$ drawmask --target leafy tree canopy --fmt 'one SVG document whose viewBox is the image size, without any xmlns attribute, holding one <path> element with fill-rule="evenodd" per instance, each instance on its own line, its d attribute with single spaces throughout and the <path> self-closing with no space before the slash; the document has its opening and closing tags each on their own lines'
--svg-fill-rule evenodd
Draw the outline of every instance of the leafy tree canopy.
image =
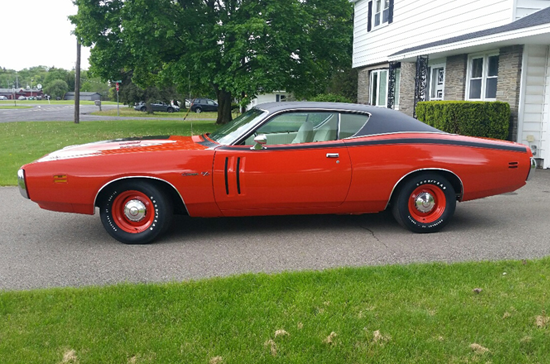
<svg viewBox="0 0 550 364">
<path fill-rule="evenodd" d="M 219 105 L 218 124 L 231 120 L 230 108 L 232 97 L 245 95 L 251 97 L 259 92 L 269 92 L 282 89 L 293 92 L 300 97 L 314 94 L 325 89 L 333 72 L 350 64 L 352 31 L 352 5 L 346 0 L 82 0 L 73 0 L 80 10 L 71 19 L 76 26 L 76 33 L 85 46 L 91 46 L 91 71 L 105 79 L 117 79 L 121 71 L 131 69 L 133 73 L 133 81 L 142 87 L 175 83 L 183 94 L 192 82 L 194 87 L 209 85 L 216 93 Z"/>
</svg>

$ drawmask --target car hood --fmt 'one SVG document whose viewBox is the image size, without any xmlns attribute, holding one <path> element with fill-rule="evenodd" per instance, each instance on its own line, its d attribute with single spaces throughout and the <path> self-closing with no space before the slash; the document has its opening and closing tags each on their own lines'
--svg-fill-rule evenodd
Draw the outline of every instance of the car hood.
<svg viewBox="0 0 550 364">
<path fill-rule="evenodd" d="M 39 159 L 35 162 L 44 162 L 48 161 L 68 159 L 108 155 L 135 153 L 186 150 L 203 150 L 209 148 L 200 143 L 205 140 L 198 136 L 191 137 L 171 136 L 154 136 L 152 137 L 128 138 L 102 141 L 79 145 L 72 145 L 51 153 Z"/>
</svg>

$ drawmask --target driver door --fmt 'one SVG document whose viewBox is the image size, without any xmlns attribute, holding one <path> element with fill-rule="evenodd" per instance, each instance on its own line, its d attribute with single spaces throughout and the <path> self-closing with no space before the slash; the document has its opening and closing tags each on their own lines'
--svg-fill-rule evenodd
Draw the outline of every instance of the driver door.
<svg viewBox="0 0 550 364">
<path fill-rule="evenodd" d="M 287 113 L 274 117 L 238 145 L 217 148 L 214 160 L 214 190 L 216 201 L 220 209 L 226 216 L 310 213 L 328 213 L 344 202 L 348 192 L 351 180 L 351 163 L 347 149 L 343 142 L 336 140 L 338 124 L 338 113 L 302 113 Z M 251 149 L 255 134 L 266 134 L 267 144 L 260 150 Z M 324 135 L 325 140 L 315 140 L 315 133 Z M 333 133 L 325 131 L 330 127 L 329 122 L 336 128 Z M 311 124 L 304 127 L 304 123 Z"/>
</svg>

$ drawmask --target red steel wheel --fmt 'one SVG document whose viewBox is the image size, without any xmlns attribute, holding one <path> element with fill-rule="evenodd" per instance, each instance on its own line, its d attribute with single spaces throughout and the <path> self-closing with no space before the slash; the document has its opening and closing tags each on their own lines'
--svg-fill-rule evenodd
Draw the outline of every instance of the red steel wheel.
<svg viewBox="0 0 550 364">
<path fill-rule="evenodd" d="M 411 194 L 409 200 L 409 206 L 408 208 L 412 218 L 423 223 L 432 223 L 441 217 L 446 208 L 446 198 L 442 189 L 434 185 L 428 184 L 426 185 L 422 185 L 416 188 Z"/>
<path fill-rule="evenodd" d="M 398 188 L 396 194 L 392 200 L 392 212 L 397 222 L 404 227 L 414 232 L 435 232 L 441 230 L 450 220 L 454 213 L 456 206 L 456 197 L 454 189 L 447 179 L 436 173 L 423 173 L 411 177 L 403 182 Z"/>
<path fill-rule="evenodd" d="M 140 191 L 128 190 L 118 195 L 113 202 L 112 211 L 113 218 L 119 227 L 124 231 L 128 233 L 140 233 L 148 229 L 153 223 L 155 219 L 155 212 L 153 203 L 149 197 Z"/>
<path fill-rule="evenodd" d="M 173 208 L 172 201 L 168 198 L 161 185 L 153 181 L 139 180 L 129 180 L 115 184 L 102 193 L 102 198 L 99 204 L 101 220 L 107 232 L 113 237 L 121 242 L 128 244 L 145 244 L 151 242 L 170 226 L 173 214 Z"/>
</svg>

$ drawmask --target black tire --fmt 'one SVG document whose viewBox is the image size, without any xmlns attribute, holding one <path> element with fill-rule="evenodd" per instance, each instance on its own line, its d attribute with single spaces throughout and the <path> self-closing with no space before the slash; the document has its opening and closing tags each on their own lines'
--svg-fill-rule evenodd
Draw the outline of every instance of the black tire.
<svg viewBox="0 0 550 364">
<path fill-rule="evenodd" d="M 126 244 L 146 244 L 151 242 L 170 227 L 173 214 L 172 202 L 162 190 L 153 183 L 145 181 L 129 180 L 109 188 L 103 196 L 99 206 L 101 220 L 106 231 L 115 239 Z"/>
<path fill-rule="evenodd" d="M 147 110 L 146 106 L 142 106 L 140 109 L 140 111 L 145 112 Z"/>
<path fill-rule="evenodd" d="M 173 113 L 174 111 L 174 109 L 170 107 L 167 109 L 168 114 L 169 113 Z"/>
<path fill-rule="evenodd" d="M 428 233 L 440 231 L 449 222 L 453 215 L 456 207 L 456 197 L 454 189 L 447 179 L 435 173 L 423 173 L 406 180 L 399 188 L 396 192 L 395 198 L 392 201 L 392 213 L 397 222 L 402 226 L 414 232 L 423 233 Z"/>
<path fill-rule="evenodd" d="M 195 110 L 196 113 L 201 113 L 202 111 L 203 110 L 199 107 L 198 106 Z"/>
</svg>

